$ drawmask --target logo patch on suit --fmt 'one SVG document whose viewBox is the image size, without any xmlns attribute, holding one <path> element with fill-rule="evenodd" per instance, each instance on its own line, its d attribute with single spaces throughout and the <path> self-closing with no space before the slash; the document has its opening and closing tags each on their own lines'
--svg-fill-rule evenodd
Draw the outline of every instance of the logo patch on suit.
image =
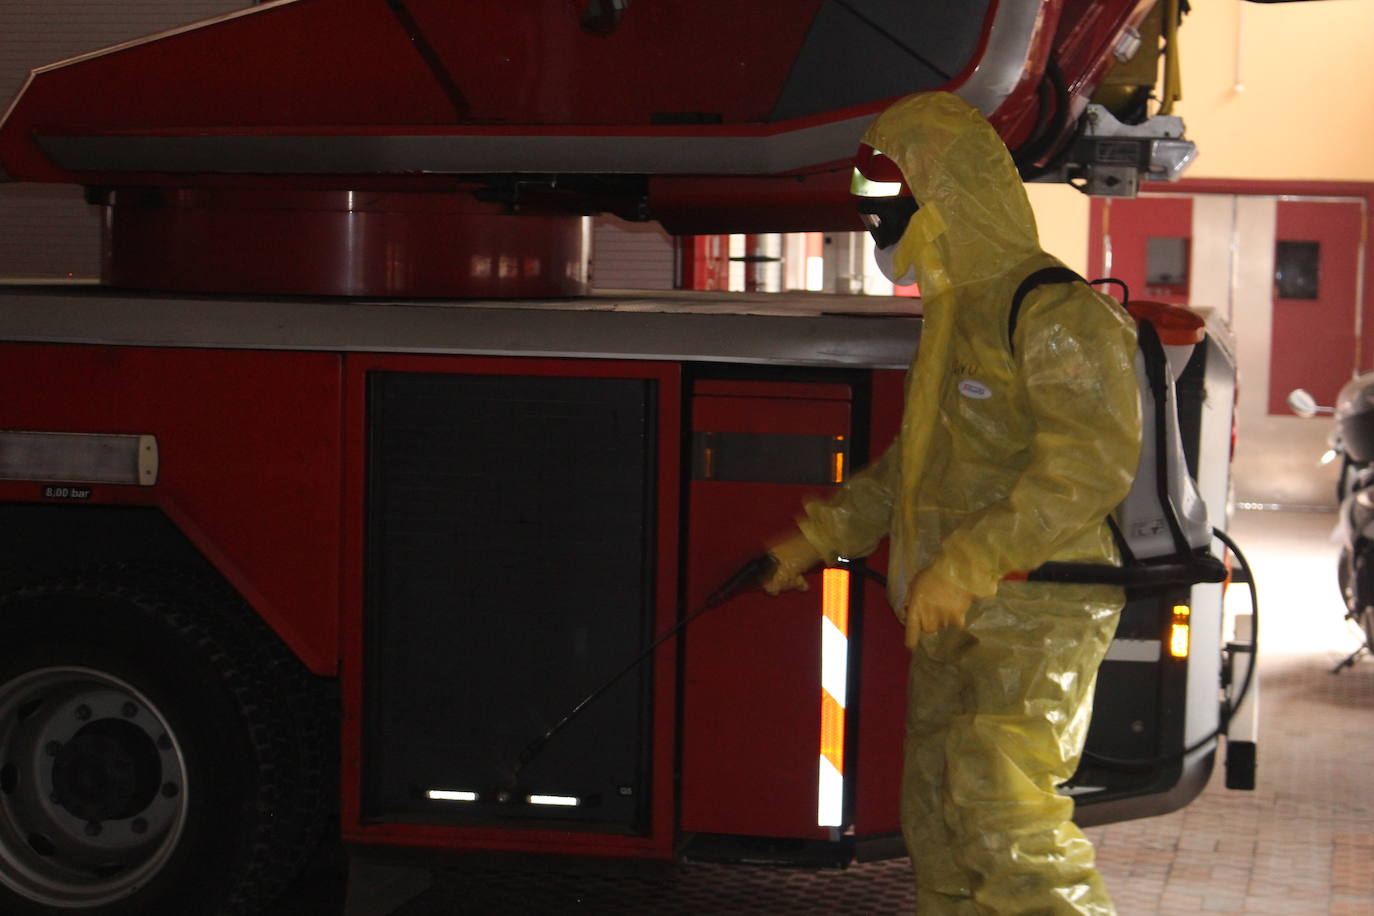
<svg viewBox="0 0 1374 916">
<path fill-rule="evenodd" d="M 981 382 L 971 379 L 963 379 L 958 386 L 958 390 L 963 396 L 974 399 L 981 400 L 990 399 L 993 394 L 990 388 Z"/>
</svg>

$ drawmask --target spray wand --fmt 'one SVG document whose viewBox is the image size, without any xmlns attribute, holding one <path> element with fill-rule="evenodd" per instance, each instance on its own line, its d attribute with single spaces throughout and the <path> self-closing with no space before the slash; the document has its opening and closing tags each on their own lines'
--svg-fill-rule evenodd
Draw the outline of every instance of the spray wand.
<svg viewBox="0 0 1374 916">
<path fill-rule="evenodd" d="M 746 563 L 710 594 L 702 604 L 688 613 L 676 624 L 661 635 L 617 673 L 586 696 L 548 730 L 525 746 L 517 758 L 506 788 L 511 789 L 518 785 L 519 777 L 525 766 L 538 755 L 557 734 L 593 703 L 617 684 L 623 678 L 641 664 L 664 643 L 677 635 L 689 624 L 708 611 L 725 603 L 744 591 L 759 584 L 772 574 L 777 564 L 772 555 L 764 554 Z"/>
</svg>

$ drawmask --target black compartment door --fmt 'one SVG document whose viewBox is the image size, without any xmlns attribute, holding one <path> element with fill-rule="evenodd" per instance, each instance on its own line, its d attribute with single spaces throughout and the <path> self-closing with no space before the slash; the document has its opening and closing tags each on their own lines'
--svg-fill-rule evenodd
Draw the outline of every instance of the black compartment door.
<svg viewBox="0 0 1374 916">
<path fill-rule="evenodd" d="M 363 819 L 528 826 L 562 824 L 582 829 L 642 834 L 647 828 L 651 673 L 647 662 L 586 710 L 523 768 L 518 785 L 505 798 L 519 753 L 648 644 L 652 619 L 653 493 L 655 383 L 649 380 L 378 372 L 369 375 Z"/>
</svg>

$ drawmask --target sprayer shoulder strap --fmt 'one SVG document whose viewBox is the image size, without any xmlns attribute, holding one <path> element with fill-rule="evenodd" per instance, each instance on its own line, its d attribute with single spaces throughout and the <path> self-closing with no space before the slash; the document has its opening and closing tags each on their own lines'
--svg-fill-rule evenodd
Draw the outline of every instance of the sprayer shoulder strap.
<svg viewBox="0 0 1374 916">
<path fill-rule="evenodd" d="M 1029 293 L 1040 286 L 1058 283 L 1087 282 L 1082 276 L 1067 267 L 1059 266 L 1051 266 L 1034 271 L 1021 282 L 1012 297 L 1008 321 L 1007 339 L 1009 350 L 1014 356 L 1014 334 L 1023 301 Z M 1130 564 L 1134 562 L 1134 556 L 1115 518 L 1109 514 L 1105 520 L 1124 562 Z"/>
<path fill-rule="evenodd" d="M 1014 335 L 1021 307 L 1026 296 L 1039 286 L 1058 283 L 1085 282 L 1084 278 L 1071 269 L 1061 266 L 1051 266 L 1034 271 L 1021 282 L 1012 297 L 1008 321 L 1007 339 L 1010 352 L 1014 353 Z"/>
</svg>

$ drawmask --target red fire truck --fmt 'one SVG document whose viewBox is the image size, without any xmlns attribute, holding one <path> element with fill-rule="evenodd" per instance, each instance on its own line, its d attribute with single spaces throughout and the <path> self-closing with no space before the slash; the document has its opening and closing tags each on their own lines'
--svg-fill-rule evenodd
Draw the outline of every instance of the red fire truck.
<svg viewBox="0 0 1374 916">
<path fill-rule="evenodd" d="M 790 295 L 587 293 L 587 212 L 657 219 L 679 233 L 857 229 L 845 188 L 863 124 L 896 95 L 940 86 L 960 91 L 988 112 L 1027 172 L 1117 190 L 1181 166 L 1188 152 L 1172 121 L 1143 117 L 1144 83 L 1104 87 L 1107 64 L 1170 31 L 1177 9 L 1131 0 L 888 5 L 861 2 L 448 4 L 433 0 L 283 0 L 36 70 L 0 125 L 0 167 L 11 180 L 79 183 L 104 210 L 102 284 L 0 286 L 0 910 L 28 913 L 257 912 L 291 881 L 322 836 L 335 831 L 349 846 L 669 861 L 677 857 L 840 864 L 900 852 L 896 806 L 906 655 L 881 588 L 846 569 L 817 573 L 812 591 L 770 599 L 747 590 L 625 668 L 706 599 L 814 493 L 837 485 L 892 438 L 921 321 L 880 298 Z M 1197 795 L 1213 766 L 1225 656 L 1219 585 L 1134 590 L 1103 672 L 1085 765 L 1070 786 L 1086 823 L 1171 811 Z M 1180 379 L 1179 408 L 1190 469 L 1214 510 L 1226 504 L 1233 369 L 1223 329 L 1213 327 Z M 612 684 L 566 724 L 579 699 Z"/>
</svg>

